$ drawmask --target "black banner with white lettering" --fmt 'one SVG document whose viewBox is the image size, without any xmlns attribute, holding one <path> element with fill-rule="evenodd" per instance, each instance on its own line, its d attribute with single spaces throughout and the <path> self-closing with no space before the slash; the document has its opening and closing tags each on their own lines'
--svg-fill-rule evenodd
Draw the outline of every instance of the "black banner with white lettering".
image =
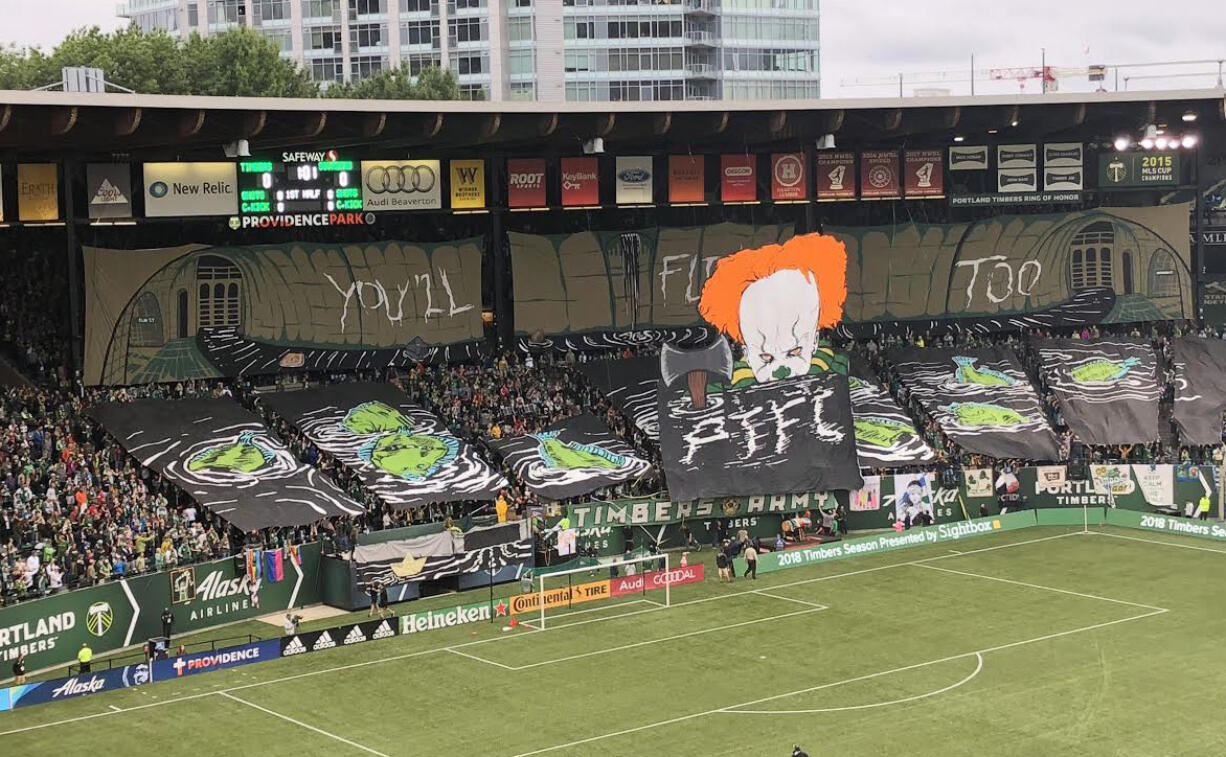
<svg viewBox="0 0 1226 757">
<path fill-rule="evenodd" d="M 1175 373 L 1174 380 L 1175 390 L 1173 419 L 1179 430 L 1181 443 L 1187 445 L 1218 445 L 1223 440 L 1223 413 L 1226 408 L 1226 341 L 1197 337 L 1183 337 L 1172 342 L 1172 358 Z"/>
<path fill-rule="evenodd" d="M 1059 457 L 1057 440 L 1041 408 L 1038 396 L 1012 351 L 1003 347 L 958 350 L 933 348 L 909 348 L 891 351 L 889 357 L 903 382 L 938 424 L 946 435 L 966 451 L 996 458 L 1051 462 Z"/>
<path fill-rule="evenodd" d="M 301 430 L 314 444 L 357 473 L 364 484 L 382 500 L 400 509 L 427 503 L 466 500 L 492 500 L 508 481 L 496 470 L 479 457 L 473 446 L 456 438 L 436 416 L 407 402 L 407 398 L 392 385 L 366 382 L 331 386 L 311 390 L 264 395 L 260 401 Z"/>
<path fill-rule="evenodd" d="M 860 466 L 866 468 L 889 468 L 925 464 L 936 460 L 935 452 L 923 439 L 911 420 L 888 393 L 878 384 L 875 374 L 859 356 L 853 356 L 850 365 L 849 389 L 854 421 L 857 454 Z"/>
<path fill-rule="evenodd" d="M 361 514 L 364 510 L 314 467 L 302 463 L 274 437 L 259 419 L 229 398 L 169 400 L 146 399 L 124 404 L 103 404 L 89 412 L 141 465 L 154 469 L 189 493 L 197 502 L 245 532 L 272 526 L 304 525 L 332 516 Z"/>
<path fill-rule="evenodd" d="M 462 534 L 447 531 L 406 539 L 359 546 L 353 550 L 352 559 L 355 568 L 354 579 L 358 586 L 365 587 L 375 582 L 387 586 L 410 582 L 432 581 L 447 577 L 484 571 L 495 573 L 509 565 L 523 564 L 533 558 L 532 535 L 525 520 L 470 530 Z"/>
<path fill-rule="evenodd" d="M 751 384 L 738 388 L 709 387 L 701 405 L 683 381 L 659 391 L 660 440 L 670 497 L 676 501 L 707 497 L 748 495 L 763 491 L 786 493 L 856 489 L 861 486 L 847 378 L 837 373 L 819 373 L 792 378 Z"/>
<path fill-rule="evenodd" d="M 1147 340 L 1121 338 L 1104 338 L 1088 340 L 1068 339 L 1040 340 L 1037 344 L 1047 382 L 1055 396 L 1068 426 L 1076 438 L 1087 444 L 1124 444 L 1153 442 L 1158 438 L 1158 402 L 1161 392 L 1156 375 L 1156 355 Z"/>
<path fill-rule="evenodd" d="M 658 405 L 656 396 L 659 379 L 659 357 L 633 357 L 628 359 L 596 360 L 581 364 L 580 370 L 598 390 L 602 392 L 617 409 L 632 420 L 636 427 L 654 441 L 659 439 Z"/>
<path fill-rule="evenodd" d="M 487 441 L 532 492 L 546 500 L 558 500 L 584 495 L 605 487 L 640 478 L 652 469 L 651 463 L 637 456 L 631 447 L 617 438 L 593 415 L 587 413 L 555 423 L 542 432 Z"/>
</svg>

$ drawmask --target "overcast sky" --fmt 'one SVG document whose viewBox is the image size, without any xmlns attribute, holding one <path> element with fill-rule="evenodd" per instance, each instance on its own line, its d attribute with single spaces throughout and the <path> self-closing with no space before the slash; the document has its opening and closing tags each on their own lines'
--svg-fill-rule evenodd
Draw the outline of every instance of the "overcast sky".
<svg viewBox="0 0 1226 757">
<path fill-rule="evenodd" d="M 1182 0 L 1174 4 L 1135 0 L 1030 0 L 1008 4 L 993 0 L 825 0 L 821 1 L 822 89 L 827 98 L 892 94 L 898 85 L 852 86 L 849 80 L 951 70 L 967 80 L 972 53 L 977 69 L 1040 65 L 1041 48 L 1046 48 L 1048 65 L 1078 69 L 1094 63 L 1115 64 L 1226 58 L 1226 17 L 1221 0 Z M 115 0 L 0 0 L 0 42 L 51 47 L 72 28 L 95 24 L 111 29 L 121 23 L 114 15 Z M 1203 74 L 1162 81 L 1149 79 L 1129 81 L 1129 88 L 1181 85 L 1194 88 L 1214 85 L 1215 64 L 1166 69 L 1124 70 L 1120 75 L 1141 76 L 1180 71 Z M 1062 90 L 1083 90 L 1092 88 L 1084 76 L 1071 76 L 1058 82 Z M 969 91 L 966 80 L 914 85 L 950 89 L 956 94 Z M 979 84 L 977 92 L 1018 90 L 1017 81 Z M 906 94 L 913 93 L 904 76 Z M 1032 81 L 1026 91 L 1036 91 Z"/>
</svg>

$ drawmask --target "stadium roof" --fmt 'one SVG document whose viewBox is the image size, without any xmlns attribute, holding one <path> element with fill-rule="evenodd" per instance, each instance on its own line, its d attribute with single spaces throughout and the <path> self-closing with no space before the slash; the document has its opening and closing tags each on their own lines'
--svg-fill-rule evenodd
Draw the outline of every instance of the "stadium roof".
<svg viewBox="0 0 1226 757">
<path fill-rule="evenodd" d="M 950 97 L 783 101 L 685 101 L 588 103 L 381 101 L 375 100 L 211 97 L 100 93 L 0 91 L 0 152 L 23 159 L 72 153 L 82 156 L 141 153 L 172 157 L 207 154 L 220 157 L 220 144 L 246 137 L 260 150 L 300 144 L 326 144 L 337 147 L 377 143 L 382 147 L 429 147 L 432 151 L 531 148 L 578 152 L 581 142 L 600 135 L 610 151 L 651 142 L 657 146 L 734 143 L 748 148 L 788 144 L 834 133 L 841 147 L 896 142 L 918 134 L 929 140 L 963 134 L 971 138 L 996 128 L 1003 137 L 1053 136 L 1062 132 L 1107 136 L 1153 123 L 1177 123 L 1185 111 L 1196 110 L 1201 125 L 1226 119 L 1226 89 L 1215 88 L 1185 91 L 1024 94 Z"/>
</svg>

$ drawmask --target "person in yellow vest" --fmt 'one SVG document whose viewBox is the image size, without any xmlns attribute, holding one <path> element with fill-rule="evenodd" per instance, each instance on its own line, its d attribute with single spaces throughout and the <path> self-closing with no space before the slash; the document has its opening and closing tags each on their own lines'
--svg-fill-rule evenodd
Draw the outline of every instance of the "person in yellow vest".
<svg viewBox="0 0 1226 757">
<path fill-rule="evenodd" d="M 500 491 L 496 500 L 495 507 L 498 523 L 504 523 L 507 521 L 508 511 L 508 504 L 504 492 Z"/>
<path fill-rule="evenodd" d="M 1208 494 L 1203 494 L 1198 503 L 1198 516 L 1201 521 L 1208 520 L 1211 506 L 1211 501 Z"/>
<path fill-rule="evenodd" d="M 83 674 L 87 674 L 91 672 L 91 665 L 93 653 L 88 644 L 83 643 L 78 653 L 77 657 L 79 665 L 79 673 Z"/>
</svg>

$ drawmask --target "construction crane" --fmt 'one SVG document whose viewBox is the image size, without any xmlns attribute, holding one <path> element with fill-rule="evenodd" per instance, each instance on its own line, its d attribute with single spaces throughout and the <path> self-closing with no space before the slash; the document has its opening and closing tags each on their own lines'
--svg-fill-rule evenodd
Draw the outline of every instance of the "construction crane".
<svg viewBox="0 0 1226 757">
<path fill-rule="evenodd" d="M 1059 67 L 1043 65 L 1039 66 L 950 70 L 908 73 L 901 73 L 892 76 L 858 77 L 840 80 L 841 85 L 847 87 L 863 87 L 897 85 L 902 97 L 904 83 L 911 86 L 922 85 L 959 84 L 971 83 L 973 95 L 974 81 L 993 81 L 1016 80 L 1021 91 L 1025 91 L 1028 83 L 1038 80 L 1042 92 L 1058 91 L 1060 79 L 1071 77 L 1086 77 L 1090 81 L 1101 81 L 1105 78 L 1106 66 L 1094 65 L 1075 67 Z"/>
</svg>

